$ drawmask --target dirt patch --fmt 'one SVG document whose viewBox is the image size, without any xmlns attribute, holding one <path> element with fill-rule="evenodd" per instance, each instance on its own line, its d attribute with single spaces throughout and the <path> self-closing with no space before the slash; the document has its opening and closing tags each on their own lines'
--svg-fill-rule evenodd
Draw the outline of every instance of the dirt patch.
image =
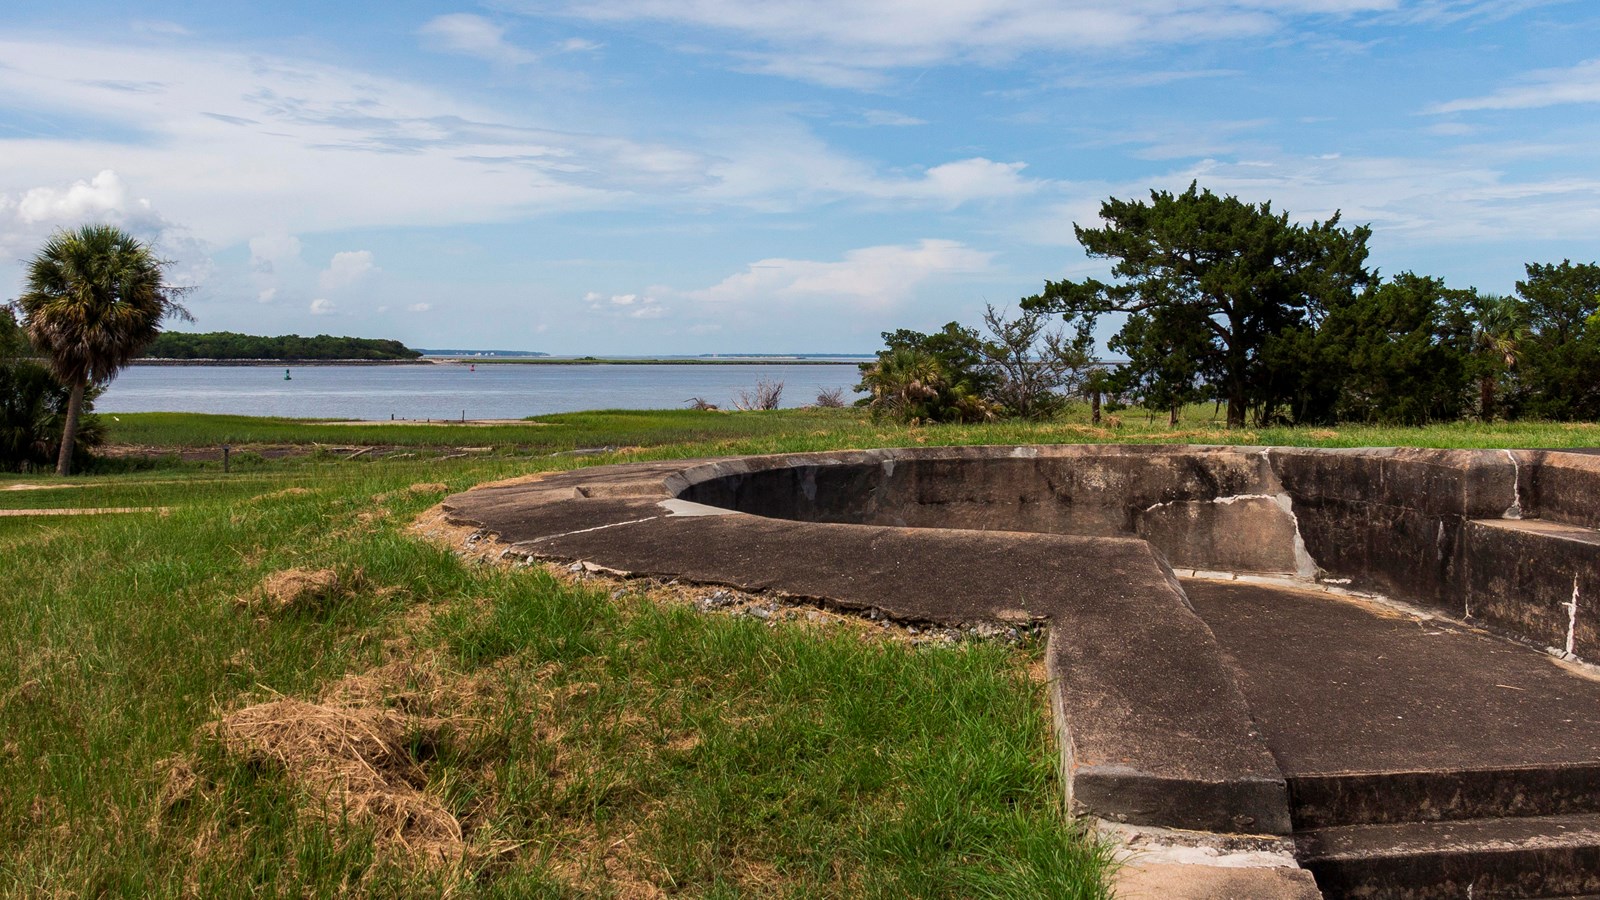
<svg viewBox="0 0 1600 900">
<path fill-rule="evenodd" d="M 462 859 L 465 846 L 460 823 L 437 798 L 425 793 L 426 775 L 411 751 L 435 745 L 445 724 L 442 720 L 406 715 L 387 707 L 282 699 L 245 707 L 224 717 L 215 727 L 216 736 L 229 753 L 282 771 L 311 797 L 327 800 L 318 804 L 332 824 L 346 818 L 372 827 L 378 848 L 397 850 L 422 863 L 454 865 Z"/>
<path fill-rule="evenodd" d="M 299 611 L 312 611 L 323 608 L 348 596 L 359 588 L 363 580 L 360 570 L 354 570 L 342 576 L 334 569 L 322 569 L 312 570 L 292 568 L 268 575 L 255 589 L 238 600 L 239 605 L 273 614 L 281 614 Z"/>
<path fill-rule="evenodd" d="M 249 502 L 261 502 L 291 497 L 312 495 L 316 492 L 306 488 L 297 486 L 255 496 Z"/>
</svg>

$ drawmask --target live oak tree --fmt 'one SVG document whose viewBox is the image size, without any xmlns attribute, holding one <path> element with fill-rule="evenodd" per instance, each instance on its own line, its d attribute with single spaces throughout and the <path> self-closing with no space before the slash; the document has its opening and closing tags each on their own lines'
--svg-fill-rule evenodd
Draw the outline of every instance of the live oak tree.
<svg viewBox="0 0 1600 900">
<path fill-rule="evenodd" d="M 1527 264 L 1525 279 L 1517 282 L 1516 291 L 1525 304 L 1527 334 L 1520 341 L 1519 379 L 1525 392 L 1523 412 L 1535 416 L 1567 420 L 1600 418 L 1600 264 L 1575 264 L 1566 259 L 1560 264 Z"/>
<path fill-rule="evenodd" d="M 1274 213 L 1270 203 L 1252 204 L 1191 186 L 1182 194 L 1152 191 L 1149 202 L 1108 199 L 1100 208 L 1101 228 L 1073 227 L 1089 256 L 1116 260 L 1113 284 L 1095 280 L 1047 282 L 1043 293 L 1022 300 L 1024 308 L 1057 312 L 1083 327 L 1091 327 L 1102 314 L 1123 313 L 1129 317 L 1113 341 L 1136 362 L 1148 363 L 1139 375 L 1150 393 L 1179 403 L 1205 384 L 1228 403 L 1227 422 L 1232 426 L 1244 425 L 1247 409 L 1255 408 L 1258 419 L 1283 401 L 1261 355 L 1270 338 L 1313 319 L 1366 284 L 1371 277 L 1365 266 L 1369 227 L 1339 228 L 1339 214 L 1309 225 L 1291 224 L 1286 213 Z"/>
<path fill-rule="evenodd" d="M 55 233 L 28 263 L 25 289 L 16 302 L 22 313 L 22 325 L 35 349 L 42 353 L 56 378 L 70 391 L 57 463 L 57 474 L 69 474 L 84 398 L 91 385 L 104 385 L 158 335 L 161 321 L 170 314 L 188 319 L 188 313 L 175 299 L 181 291 L 164 283 L 163 264 L 148 245 L 112 225 L 87 225 Z"/>
</svg>

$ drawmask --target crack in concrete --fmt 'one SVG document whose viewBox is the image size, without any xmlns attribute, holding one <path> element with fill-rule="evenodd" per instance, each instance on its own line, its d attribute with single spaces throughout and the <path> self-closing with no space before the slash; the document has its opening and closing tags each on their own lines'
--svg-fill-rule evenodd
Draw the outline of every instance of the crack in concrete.
<svg viewBox="0 0 1600 900">
<path fill-rule="evenodd" d="M 1578 608 L 1580 596 L 1579 576 L 1575 573 L 1573 581 L 1573 589 L 1572 600 L 1567 604 L 1569 615 L 1569 625 L 1565 648 L 1565 653 L 1570 657 L 1574 655 Z"/>
<path fill-rule="evenodd" d="M 1520 465 L 1513 451 L 1507 448 L 1504 452 L 1513 465 L 1513 504 L 1502 514 L 1503 518 L 1512 520 L 1521 519 L 1523 511 L 1520 499 Z"/>
<path fill-rule="evenodd" d="M 652 521 L 662 518 L 661 516 L 652 516 L 644 518 L 607 524 L 598 526 L 538 537 L 526 542 L 530 544 L 553 540 L 574 535 L 582 534 Z"/>
</svg>

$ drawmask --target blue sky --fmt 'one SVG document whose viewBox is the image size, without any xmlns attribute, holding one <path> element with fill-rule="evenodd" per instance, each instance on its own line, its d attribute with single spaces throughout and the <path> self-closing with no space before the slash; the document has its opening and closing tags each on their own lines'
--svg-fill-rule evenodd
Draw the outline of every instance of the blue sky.
<svg viewBox="0 0 1600 900">
<path fill-rule="evenodd" d="M 118 223 L 158 242 L 202 330 L 396 337 L 413 346 L 534 349 L 557 353 L 871 352 L 882 330 L 978 321 L 985 302 L 1007 305 L 1054 279 L 1107 272 L 1074 244 L 1072 223 L 1092 223 L 1101 200 L 1199 184 L 1317 220 L 1341 209 L 1347 224 L 1372 224 L 1372 263 L 1388 275 L 1409 269 L 1484 290 L 1509 292 L 1525 263 L 1600 258 L 1600 11 L 1592 0 L 969 0 L 765 2 L 742 0 L 491 0 L 479 4 L 137 3 L 11 1 L 0 8 L 0 299 L 19 291 L 23 261 L 52 229 L 93 219 Z"/>
</svg>

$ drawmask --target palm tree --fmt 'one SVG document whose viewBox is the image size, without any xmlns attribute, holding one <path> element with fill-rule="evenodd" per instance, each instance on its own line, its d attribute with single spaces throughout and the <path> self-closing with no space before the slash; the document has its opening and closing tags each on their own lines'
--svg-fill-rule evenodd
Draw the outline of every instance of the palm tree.
<svg viewBox="0 0 1600 900">
<path fill-rule="evenodd" d="M 1480 416 L 1484 422 L 1492 420 L 1495 401 L 1495 386 L 1499 376 L 1515 367 L 1521 354 L 1521 344 L 1526 328 L 1526 311 L 1516 298 L 1485 293 L 1476 298 L 1472 338 L 1475 354 L 1479 359 Z"/>
<path fill-rule="evenodd" d="M 23 326 L 36 349 L 45 355 L 56 378 L 71 391 L 56 468 L 59 475 L 69 475 L 85 393 L 90 384 L 106 384 L 160 333 L 159 323 L 170 314 L 189 320 L 189 313 L 174 300 L 183 290 L 165 285 L 163 277 L 165 262 L 156 257 L 148 245 L 112 225 L 86 225 L 74 230 L 61 230 L 52 235 L 28 265 L 26 289 L 18 299 Z"/>
</svg>

